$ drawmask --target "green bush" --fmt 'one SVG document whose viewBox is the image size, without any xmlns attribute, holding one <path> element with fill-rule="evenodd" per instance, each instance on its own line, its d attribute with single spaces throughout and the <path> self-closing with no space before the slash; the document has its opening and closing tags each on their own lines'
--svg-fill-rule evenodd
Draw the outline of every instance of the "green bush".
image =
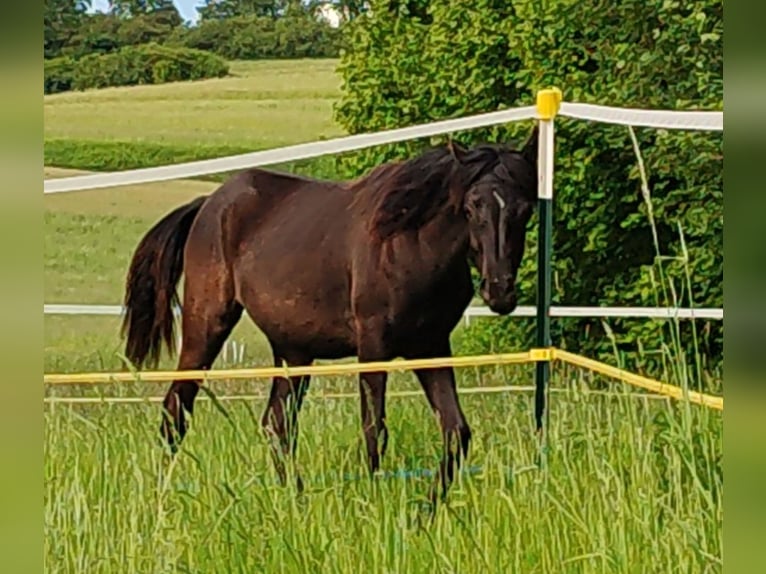
<svg viewBox="0 0 766 574">
<path fill-rule="evenodd" d="M 554 85 L 562 88 L 566 100 L 629 107 L 673 109 L 722 109 L 723 22 L 721 1 L 699 0 L 686 4 L 661 0 L 629 0 L 604 7 L 597 3 L 481 0 L 470 3 L 436 0 L 372 1 L 371 13 L 350 22 L 340 69 L 344 82 L 336 119 L 353 134 L 533 103 L 536 90 Z M 554 302 L 564 305 L 665 306 L 722 306 L 722 134 L 642 129 L 635 130 L 647 171 L 654 221 L 649 218 L 628 128 L 561 118 L 557 123 L 554 222 Z M 593 356 L 620 360 L 653 373 L 664 372 L 670 346 L 687 353 L 687 364 L 697 349 L 714 367 L 722 361 L 722 322 L 682 321 L 680 327 L 668 321 L 575 319 L 554 321 L 554 344 Z M 531 346 L 533 322 L 509 318 L 474 322 L 469 330 L 497 348 Z M 378 147 L 351 155 L 340 166 L 352 175 L 393 157 L 411 154 L 431 140 Z M 485 141 L 522 141 L 531 127 L 530 121 L 454 135 L 467 144 Z M 523 304 L 535 304 L 535 241 L 530 241 L 519 279 Z"/>
<path fill-rule="evenodd" d="M 117 51 L 105 54 L 90 54 L 76 60 L 61 58 L 46 61 L 45 72 L 45 93 L 53 93 L 67 89 L 83 90 L 87 89 L 144 84 L 154 84 L 177 81 L 196 80 L 224 76 L 228 74 L 228 63 L 216 55 L 204 51 L 180 48 L 171 48 L 154 44 L 124 47 Z"/>
<path fill-rule="evenodd" d="M 75 71 L 76 61 L 68 57 L 59 57 L 61 58 L 48 59 L 44 60 L 44 93 L 54 93 L 72 90 L 75 79 Z"/>
</svg>

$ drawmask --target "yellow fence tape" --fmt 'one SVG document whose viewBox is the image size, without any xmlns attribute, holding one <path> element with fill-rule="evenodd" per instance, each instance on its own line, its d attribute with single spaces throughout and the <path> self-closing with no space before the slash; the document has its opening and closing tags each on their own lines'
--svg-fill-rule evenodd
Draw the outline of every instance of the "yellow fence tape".
<svg viewBox="0 0 766 574">
<path fill-rule="evenodd" d="M 468 367 L 526 363 L 533 362 L 530 352 L 524 352 L 492 355 L 466 356 L 443 358 L 318 365 L 299 367 L 280 367 L 245 369 L 200 370 L 106 373 L 54 374 L 44 374 L 44 383 L 50 385 L 79 384 L 99 384 L 119 382 L 165 382 L 187 380 L 201 380 L 205 381 L 266 378 L 281 376 L 333 376 L 385 371 L 385 372 L 446 367 Z"/>
<path fill-rule="evenodd" d="M 723 411 L 723 397 L 715 396 L 684 389 L 680 387 L 664 383 L 645 377 L 572 353 L 556 349 L 555 356 L 557 360 L 614 378 L 626 383 L 660 394 L 679 399 L 687 398 L 691 402 Z"/>
<path fill-rule="evenodd" d="M 586 357 L 554 348 L 542 348 L 517 353 L 377 362 L 332 364 L 297 367 L 280 367 L 245 369 L 199 370 L 105 373 L 44 374 L 44 385 L 101 384 L 127 382 L 165 382 L 185 380 L 199 380 L 203 381 L 272 378 L 276 376 L 335 376 L 384 371 L 388 372 L 449 367 L 455 368 L 517 364 L 544 361 L 559 361 L 589 370 L 662 395 L 677 399 L 688 399 L 690 402 L 723 411 L 723 397 L 696 392 L 638 375 Z M 484 392 L 500 392 L 504 387 L 482 387 L 482 389 L 498 389 Z"/>
</svg>

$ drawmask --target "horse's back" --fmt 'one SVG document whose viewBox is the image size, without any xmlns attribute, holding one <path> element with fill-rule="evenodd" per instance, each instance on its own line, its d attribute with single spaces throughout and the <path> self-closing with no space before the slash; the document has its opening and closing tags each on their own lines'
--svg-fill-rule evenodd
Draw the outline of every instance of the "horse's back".
<svg viewBox="0 0 766 574">
<path fill-rule="evenodd" d="M 306 350 L 321 356 L 344 356 L 352 354 L 353 333 L 349 300 L 350 285 L 349 244 L 353 221 L 348 210 L 350 197 L 349 191 L 336 184 L 260 170 L 247 170 L 229 180 L 211 196 L 198 217 L 199 229 L 207 231 L 217 226 L 216 240 L 234 284 L 234 296 L 276 347 L 287 345 L 312 348 Z"/>
</svg>

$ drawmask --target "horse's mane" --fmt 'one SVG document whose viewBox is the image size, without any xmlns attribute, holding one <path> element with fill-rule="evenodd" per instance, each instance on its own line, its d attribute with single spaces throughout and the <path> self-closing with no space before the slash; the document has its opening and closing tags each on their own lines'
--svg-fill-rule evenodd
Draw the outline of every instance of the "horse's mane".
<svg viewBox="0 0 766 574">
<path fill-rule="evenodd" d="M 536 189 L 536 175 L 522 152 L 501 144 L 485 144 L 460 152 L 460 160 L 448 145 L 430 149 L 415 158 L 399 162 L 390 162 L 376 168 L 365 177 L 355 182 L 353 187 L 359 190 L 369 188 L 373 196 L 373 209 L 371 229 L 380 239 L 386 239 L 402 231 L 419 229 L 445 208 L 450 208 L 457 212 L 462 206 L 464 195 L 474 182 L 488 172 L 502 165 L 506 168 L 500 172 L 515 181 L 522 194 L 530 195 L 533 202 Z"/>
</svg>

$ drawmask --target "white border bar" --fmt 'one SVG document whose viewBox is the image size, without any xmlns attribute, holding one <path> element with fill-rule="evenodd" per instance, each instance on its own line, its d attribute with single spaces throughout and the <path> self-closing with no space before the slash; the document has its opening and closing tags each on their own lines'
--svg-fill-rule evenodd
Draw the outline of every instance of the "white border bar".
<svg viewBox="0 0 766 574">
<path fill-rule="evenodd" d="M 366 134 L 362 134 L 207 160 L 117 172 L 49 179 L 44 181 L 44 194 L 69 192 L 179 179 L 317 157 L 322 155 L 352 151 L 383 144 L 393 143 L 424 137 L 529 119 L 538 118 L 535 105 L 511 109 Z M 681 111 L 629 109 L 587 104 L 561 102 L 559 116 L 616 124 L 672 129 L 705 130 L 721 131 L 723 127 L 723 111 Z"/>
<path fill-rule="evenodd" d="M 150 168 L 44 180 L 44 194 L 57 193 L 178 179 L 242 169 L 258 166 L 311 158 L 323 155 L 357 150 L 382 144 L 393 143 L 457 131 L 535 118 L 538 113 L 533 105 L 483 114 L 366 134 L 361 134 L 321 141 L 313 142 L 220 158 Z"/>
<path fill-rule="evenodd" d="M 684 308 L 638 307 L 579 307 L 553 306 L 550 313 L 550 317 L 617 318 L 692 319 L 723 320 L 723 308 L 700 308 L 696 309 Z M 123 314 L 123 307 L 119 305 L 44 304 L 44 315 L 86 315 L 119 316 Z M 496 317 L 497 315 L 487 307 L 481 306 L 471 306 L 466 309 L 464 317 Z M 510 315 L 516 317 L 536 317 L 536 306 L 520 306 Z"/>
<path fill-rule="evenodd" d="M 562 102 L 560 108 L 559 115 L 579 119 L 611 124 L 671 129 L 714 131 L 723 131 L 723 111 L 693 111 L 651 110 L 609 107 L 600 105 Z"/>
</svg>

